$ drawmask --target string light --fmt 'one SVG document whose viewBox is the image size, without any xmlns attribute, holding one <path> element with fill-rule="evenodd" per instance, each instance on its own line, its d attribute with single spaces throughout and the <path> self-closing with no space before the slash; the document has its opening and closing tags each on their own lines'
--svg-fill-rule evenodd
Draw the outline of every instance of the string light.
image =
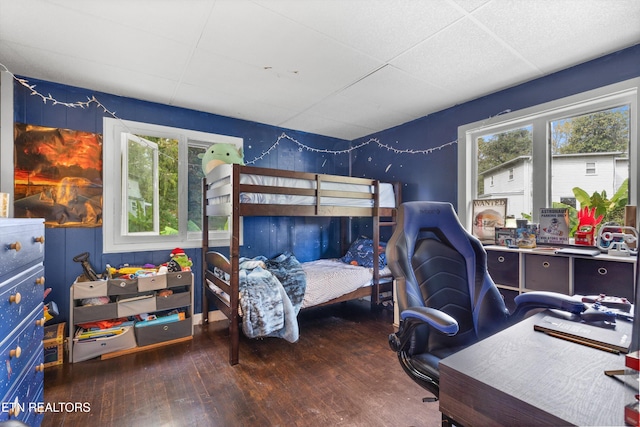
<svg viewBox="0 0 640 427">
<path fill-rule="evenodd" d="M 250 165 L 256 163 L 272 153 L 278 146 L 282 140 L 286 139 L 297 145 L 300 152 L 304 150 L 316 153 L 330 154 L 334 155 L 347 154 L 371 144 L 375 144 L 380 148 L 398 154 L 418 154 L 427 155 L 449 146 L 457 144 L 457 140 L 450 141 L 437 147 L 434 147 L 422 150 L 410 149 L 399 149 L 380 142 L 377 138 L 373 138 L 350 147 L 346 149 L 338 150 L 321 149 L 309 146 L 299 141 L 283 132 L 269 148 L 250 161 L 245 161 L 245 164 Z M 4 64 L 0 63 L 2 70 L 7 73 L 16 81 L 30 91 L 30 95 L 39 97 L 46 105 L 48 101 L 53 105 L 59 105 L 70 108 L 79 108 L 83 109 L 87 108 L 93 104 L 107 114 L 120 121 L 122 121 L 115 113 L 104 106 L 95 96 L 87 97 L 87 101 L 63 102 L 56 99 L 50 94 L 44 95 L 37 90 L 35 84 L 29 84 L 28 80 L 19 78 L 10 71 Z"/>
<path fill-rule="evenodd" d="M 338 150 L 320 149 L 308 146 L 283 132 L 269 148 L 260 155 L 249 161 L 244 162 L 248 165 L 253 164 L 269 155 L 280 143 L 284 138 L 292 142 L 298 146 L 299 151 L 305 150 L 317 153 L 323 153 L 335 155 L 343 154 L 347 154 L 359 149 L 370 144 L 375 143 L 379 148 L 388 150 L 396 154 L 420 154 L 427 155 L 451 145 L 457 144 L 457 140 L 450 141 L 437 147 L 434 147 L 422 150 L 410 149 L 399 149 L 382 143 L 376 138 L 371 138 L 368 140 L 346 149 Z"/>
</svg>

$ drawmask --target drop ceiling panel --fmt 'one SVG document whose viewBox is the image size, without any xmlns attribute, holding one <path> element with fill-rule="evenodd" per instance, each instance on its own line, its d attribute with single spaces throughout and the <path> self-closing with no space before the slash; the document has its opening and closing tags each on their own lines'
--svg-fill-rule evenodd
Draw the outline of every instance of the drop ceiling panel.
<svg viewBox="0 0 640 427">
<path fill-rule="evenodd" d="M 198 48 L 215 54 L 258 67 L 266 67 L 282 75 L 295 73 L 300 81 L 306 82 L 326 91 L 332 92 L 348 85 L 382 64 L 340 43 L 251 2 L 241 1 L 236 6 L 236 2 L 223 2 L 217 2 L 200 42 Z"/>
<path fill-rule="evenodd" d="M 38 3 L 38 10 L 48 2 L 57 5 L 63 10 L 72 11 L 85 16 L 85 20 L 89 22 L 104 21 L 118 27 L 125 27 L 135 31 L 150 34 L 161 39 L 166 39 L 189 45 L 195 45 L 215 2 L 211 0 L 168 1 L 164 0 L 134 0 L 85 1 L 55 0 L 22 0 Z"/>
<path fill-rule="evenodd" d="M 550 7 L 553 2 L 547 1 L 525 1 L 491 2 L 473 14 L 480 23 L 537 67 L 547 73 L 553 72 L 602 55 L 640 42 L 640 0 L 618 0 L 605 2 L 598 0 L 564 0 L 560 3 L 562 7 Z"/>
<path fill-rule="evenodd" d="M 372 57 L 385 61 L 389 60 L 442 29 L 463 16 L 461 11 L 446 1 L 440 0 L 423 0 L 419 1 L 397 0 L 378 1 L 364 0 L 334 1 L 329 8 L 326 2 L 315 1 L 311 2 L 292 0 L 279 1 L 257 0 L 260 5 L 353 48 Z"/>
<path fill-rule="evenodd" d="M 247 100 L 286 106 L 293 109 L 302 109 L 306 108 L 330 94 L 333 90 L 317 85 L 313 85 L 307 80 L 303 80 L 298 73 L 290 72 L 283 72 L 270 68 L 261 67 L 203 51 L 199 48 L 194 54 L 185 72 L 183 82 L 192 85 L 196 85 L 229 93 L 234 93 Z"/>
<path fill-rule="evenodd" d="M 205 111 L 220 115 L 268 124 L 277 125 L 282 122 L 295 115 L 296 111 L 287 109 L 276 105 L 257 101 L 240 96 L 232 91 L 227 91 L 186 84 L 181 84 L 178 88 L 175 94 L 176 102 L 173 104 L 201 111 Z"/>
<path fill-rule="evenodd" d="M 469 18 L 465 18 L 437 34 L 391 62 L 396 67 L 432 85 L 449 91 L 452 103 L 458 103 L 462 101 L 472 99 L 541 75 L 537 69 L 490 34 L 484 31 Z"/>
<path fill-rule="evenodd" d="M 436 111 L 450 106 L 449 102 L 450 92 L 430 84 L 388 64 L 340 93 L 341 95 L 376 108 L 399 113 L 407 121 L 427 115 L 429 111 Z"/>
</svg>

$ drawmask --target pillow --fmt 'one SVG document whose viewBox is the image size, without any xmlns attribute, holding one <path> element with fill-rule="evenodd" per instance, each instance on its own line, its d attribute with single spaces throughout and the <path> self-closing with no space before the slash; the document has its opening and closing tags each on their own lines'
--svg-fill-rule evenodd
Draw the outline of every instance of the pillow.
<svg viewBox="0 0 640 427">
<path fill-rule="evenodd" d="M 363 236 L 361 236 L 353 242 L 347 252 L 340 260 L 348 264 L 372 268 L 373 264 L 374 255 L 373 240 Z M 380 242 L 377 252 L 379 256 L 379 268 L 381 269 L 386 266 L 386 256 L 385 252 L 386 246 L 386 242 Z"/>
</svg>

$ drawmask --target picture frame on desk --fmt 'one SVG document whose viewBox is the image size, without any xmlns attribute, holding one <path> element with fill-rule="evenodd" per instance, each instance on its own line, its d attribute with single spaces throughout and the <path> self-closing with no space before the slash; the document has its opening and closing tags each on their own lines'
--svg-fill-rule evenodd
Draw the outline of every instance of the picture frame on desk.
<svg viewBox="0 0 640 427">
<path fill-rule="evenodd" d="M 569 208 L 541 208 L 539 219 L 540 221 L 538 230 L 537 243 L 540 244 L 548 244 L 552 245 L 556 244 L 565 245 L 569 244 Z"/>
<path fill-rule="evenodd" d="M 473 223 L 472 226 L 472 234 L 480 240 L 484 244 L 496 244 L 496 237 L 495 233 L 496 227 L 504 227 L 507 209 L 507 198 L 499 198 L 497 199 L 473 199 L 472 212 Z"/>
</svg>

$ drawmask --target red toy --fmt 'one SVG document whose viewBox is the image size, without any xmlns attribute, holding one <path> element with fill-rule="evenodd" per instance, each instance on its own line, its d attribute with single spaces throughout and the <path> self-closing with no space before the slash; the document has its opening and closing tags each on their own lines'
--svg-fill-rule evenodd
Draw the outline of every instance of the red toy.
<svg viewBox="0 0 640 427">
<path fill-rule="evenodd" d="M 574 235 L 576 245 L 595 246 L 595 236 L 596 226 L 603 220 L 603 214 L 595 218 L 595 207 L 590 209 L 588 207 L 584 207 L 578 211 L 578 221 L 579 219 L 578 229 Z"/>
</svg>

